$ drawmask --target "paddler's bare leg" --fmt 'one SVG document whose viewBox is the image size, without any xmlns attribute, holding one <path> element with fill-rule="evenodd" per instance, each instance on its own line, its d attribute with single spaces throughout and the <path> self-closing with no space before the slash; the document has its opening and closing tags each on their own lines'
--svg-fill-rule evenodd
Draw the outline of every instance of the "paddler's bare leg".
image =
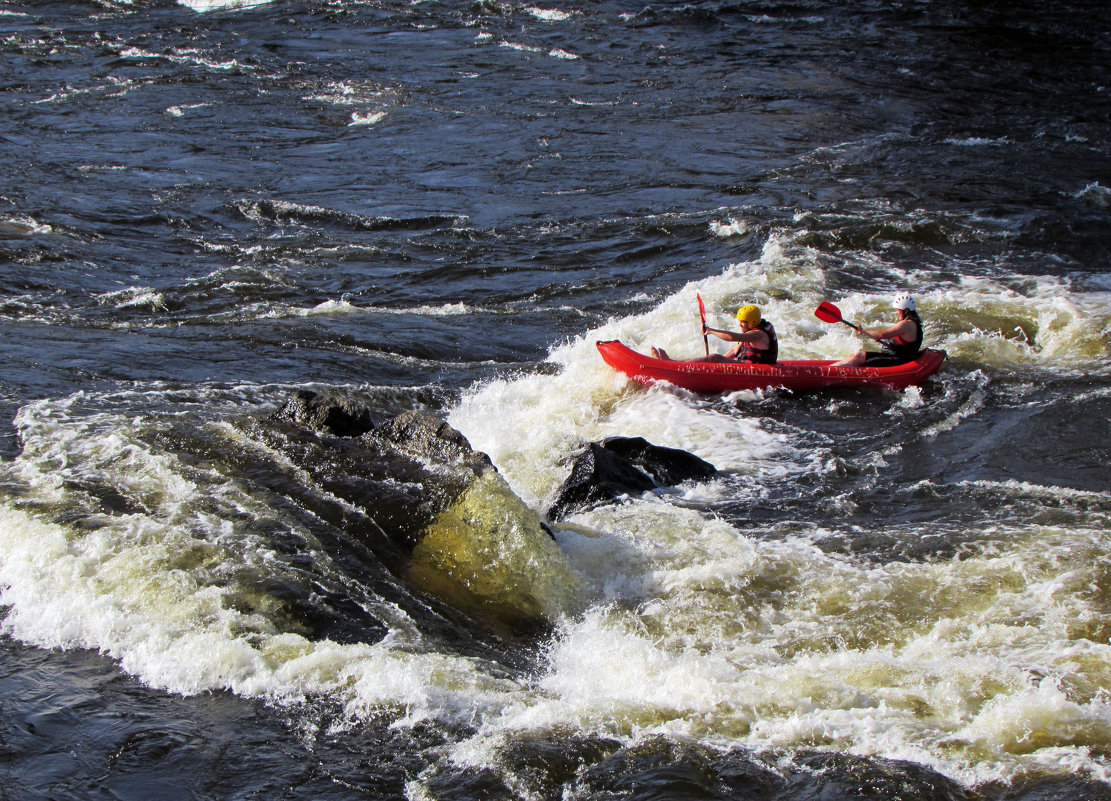
<svg viewBox="0 0 1111 801">
<path fill-rule="evenodd" d="M 840 367 L 841 366 L 848 366 L 857 367 L 861 366 L 865 363 L 866 353 L 862 349 L 852 356 L 834 363 L 830 366 Z"/>
</svg>

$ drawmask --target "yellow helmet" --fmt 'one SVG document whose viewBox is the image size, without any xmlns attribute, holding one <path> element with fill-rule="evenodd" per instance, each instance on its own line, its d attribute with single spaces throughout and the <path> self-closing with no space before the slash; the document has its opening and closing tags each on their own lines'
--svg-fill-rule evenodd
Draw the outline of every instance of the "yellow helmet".
<svg viewBox="0 0 1111 801">
<path fill-rule="evenodd" d="M 736 315 L 738 322 L 746 322 L 753 326 L 758 325 L 762 319 L 760 309 L 754 305 L 746 305 L 738 309 Z"/>
</svg>

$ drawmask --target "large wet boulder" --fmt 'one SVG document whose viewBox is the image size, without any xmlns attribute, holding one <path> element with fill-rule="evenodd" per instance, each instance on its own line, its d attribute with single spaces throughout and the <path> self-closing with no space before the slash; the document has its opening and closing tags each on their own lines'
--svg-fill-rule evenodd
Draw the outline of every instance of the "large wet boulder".
<svg viewBox="0 0 1111 801">
<path fill-rule="evenodd" d="M 294 392 L 269 419 L 271 431 L 267 442 L 348 510 L 341 524 L 346 530 L 390 564 L 391 570 L 463 610 L 519 629 L 573 610 L 581 594 L 580 582 L 538 515 L 513 492 L 486 454 L 473 449 L 463 434 L 435 415 L 417 409 L 382 417 L 350 397 L 303 391 Z"/>
<path fill-rule="evenodd" d="M 713 465 L 686 451 L 654 445 L 641 437 L 611 437 L 599 442 L 592 442 L 574 459 L 570 474 L 561 486 L 548 510 L 549 518 L 557 520 L 573 512 L 616 501 L 624 497 L 691 480 L 711 478 L 717 471 Z"/>
</svg>

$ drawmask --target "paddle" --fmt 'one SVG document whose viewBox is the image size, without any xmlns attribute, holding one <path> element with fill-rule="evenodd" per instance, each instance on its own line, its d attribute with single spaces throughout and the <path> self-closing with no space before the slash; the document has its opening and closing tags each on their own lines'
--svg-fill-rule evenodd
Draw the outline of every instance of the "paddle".
<svg viewBox="0 0 1111 801">
<path fill-rule="evenodd" d="M 696 295 L 698 302 L 703 330 L 705 329 L 706 321 L 706 316 L 704 303 L 699 293 L 696 293 Z M 709 356 L 708 341 L 708 335 L 704 332 L 704 339 L 705 355 Z"/>
<path fill-rule="evenodd" d="M 858 325 L 844 319 L 838 307 L 830 302 L 822 302 L 815 311 L 815 316 L 825 322 L 842 322 L 859 332 L 863 333 L 863 329 Z"/>
</svg>

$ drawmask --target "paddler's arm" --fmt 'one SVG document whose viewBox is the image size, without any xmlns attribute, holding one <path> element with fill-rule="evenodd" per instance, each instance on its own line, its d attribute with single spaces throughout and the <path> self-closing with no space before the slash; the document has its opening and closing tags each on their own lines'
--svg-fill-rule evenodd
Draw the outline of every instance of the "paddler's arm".
<svg viewBox="0 0 1111 801">
<path fill-rule="evenodd" d="M 860 332 L 866 334 L 877 342 L 883 339 L 893 339 L 897 337 L 905 342 L 913 341 L 918 335 L 918 330 L 914 328 L 918 324 L 909 318 L 895 324 L 890 328 L 865 328 Z"/>
<path fill-rule="evenodd" d="M 712 328 L 708 326 L 703 326 L 703 334 L 710 334 L 725 341 L 736 342 L 748 342 L 766 346 L 768 339 L 768 335 L 761 329 L 754 329 L 744 333 Z"/>
<path fill-rule="evenodd" d="M 877 341 L 884 339 L 891 339 L 897 336 L 904 341 L 913 341 L 916 337 L 916 324 L 913 319 L 907 318 L 892 326 L 884 329 L 876 328 L 871 329 L 859 328 L 860 333 L 864 334 Z"/>
<path fill-rule="evenodd" d="M 705 326 L 703 332 L 711 334 L 723 340 L 738 343 L 723 355 L 728 358 L 735 358 L 740 351 L 742 343 L 752 343 L 759 349 L 767 348 L 771 342 L 768 335 L 763 329 L 754 329 L 744 333 L 712 328 Z"/>
</svg>

